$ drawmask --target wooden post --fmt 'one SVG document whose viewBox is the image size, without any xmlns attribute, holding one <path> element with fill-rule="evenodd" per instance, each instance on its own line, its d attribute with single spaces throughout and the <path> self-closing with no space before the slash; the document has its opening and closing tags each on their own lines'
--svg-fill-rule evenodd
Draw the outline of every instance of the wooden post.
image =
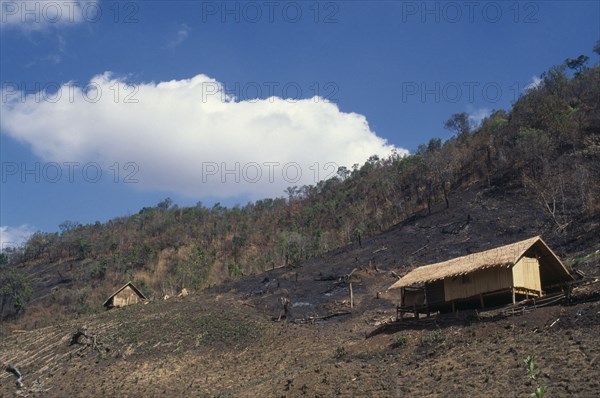
<svg viewBox="0 0 600 398">
<path fill-rule="evenodd" d="M 419 314 L 417 310 L 416 303 L 414 303 L 413 306 L 414 315 L 416 319 L 419 319 Z"/>
<path fill-rule="evenodd" d="M 425 288 L 423 288 L 424 296 L 424 304 L 426 305 L 427 317 L 430 317 L 430 310 L 427 296 L 427 292 Z"/>
<path fill-rule="evenodd" d="M 485 308 L 484 303 L 484 301 L 483 294 L 480 294 L 480 302 L 481 308 Z"/>
<path fill-rule="evenodd" d="M 515 289 L 513 288 L 511 288 L 512 294 L 512 303 L 515 304 L 516 304 L 516 298 Z"/>
<path fill-rule="evenodd" d="M 353 307 L 353 296 L 352 283 L 349 283 L 349 287 L 350 301 L 350 306 L 352 310 Z"/>
<path fill-rule="evenodd" d="M 452 304 L 452 312 L 456 312 L 456 309 L 455 302 L 453 299 Z"/>
</svg>

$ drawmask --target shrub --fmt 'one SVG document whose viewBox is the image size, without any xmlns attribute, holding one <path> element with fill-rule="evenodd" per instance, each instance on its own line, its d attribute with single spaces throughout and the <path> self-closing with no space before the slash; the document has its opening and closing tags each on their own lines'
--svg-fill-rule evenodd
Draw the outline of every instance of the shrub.
<svg viewBox="0 0 600 398">
<path fill-rule="evenodd" d="M 103 259 L 92 268 L 90 272 L 90 277 L 93 279 L 97 279 L 102 280 L 106 277 L 106 272 L 109 266 L 107 259 Z"/>
<path fill-rule="evenodd" d="M 392 348 L 399 348 L 407 344 L 407 338 L 404 336 L 399 336 L 393 340 L 392 345 L 391 343 Z"/>
<path fill-rule="evenodd" d="M 28 304 L 31 300 L 33 296 L 33 291 L 29 276 L 15 269 L 9 269 L 0 274 L 0 321 L 6 309 L 9 315 L 18 315 L 24 312 Z"/>
<path fill-rule="evenodd" d="M 237 264 L 233 263 L 229 263 L 228 265 L 229 275 L 232 277 L 238 277 L 242 275 L 243 275 L 243 273 L 239 266 Z"/>
<path fill-rule="evenodd" d="M 421 336 L 420 341 L 420 345 L 423 346 L 436 345 L 441 343 L 445 340 L 445 336 L 444 335 L 440 329 L 437 329 L 437 330 L 431 333 Z"/>
</svg>

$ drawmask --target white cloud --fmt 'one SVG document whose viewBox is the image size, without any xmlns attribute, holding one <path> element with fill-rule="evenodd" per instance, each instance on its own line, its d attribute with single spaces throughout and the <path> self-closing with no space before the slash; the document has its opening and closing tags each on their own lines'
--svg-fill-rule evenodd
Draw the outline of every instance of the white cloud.
<svg viewBox="0 0 600 398">
<path fill-rule="evenodd" d="M 470 109 L 467 111 L 468 115 L 469 121 L 472 127 L 476 128 L 480 126 L 483 120 L 487 117 L 491 115 L 492 110 L 487 108 L 480 108 L 478 109 Z"/>
<path fill-rule="evenodd" d="M 529 90 L 537 88 L 541 85 L 543 81 L 540 77 L 536 76 L 533 76 L 531 79 L 531 83 L 529 84 L 525 87 L 525 91 L 529 91 Z"/>
<path fill-rule="evenodd" d="M 191 30 L 189 26 L 185 24 L 181 24 L 180 27 L 177 32 L 176 38 L 172 40 L 167 44 L 166 48 L 174 48 L 182 44 L 188 37 Z"/>
<path fill-rule="evenodd" d="M 20 29 L 24 31 L 38 31 L 46 29 L 50 27 L 60 27 L 78 24 L 84 22 L 98 22 L 102 16 L 102 10 L 98 0 L 73 0 L 65 1 L 43 0 L 31 0 L 9 1 L 2 0 L 0 3 L 0 28 L 13 28 Z"/>
<path fill-rule="evenodd" d="M 14 139 L 28 143 L 36 154 L 45 160 L 59 162 L 98 162 L 104 169 L 117 162 L 122 167 L 129 161 L 140 167 L 133 177 L 139 181 L 135 186 L 143 189 L 169 191 L 193 198 L 247 196 L 255 198 L 281 195 L 287 186 L 313 184 L 319 180 L 334 175 L 338 166 L 351 166 L 356 163 L 363 164 L 373 153 L 386 158 L 394 149 L 402 156 L 409 152 L 388 144 L 371 130 L 364 115 L 341 112 L 338 106 L 319 97 L 297 100 L 291 100 L 274 97 L 259 100 L 239 101 L 231 95 L 226 95 L 222 84 L 204 75 L 198 75 L 190 79 L 141 84 L 131 88 L 123 80 L 106 73 L 92 78 L 87 90 L 65 84 L 51 102 L 33 94 L 3 92 L 1 130 Z M 90 102 L 98 94 L 99 101 Z"/>
<path fill-rule="evenodd" d="M 4 226 L 0 226 L 0 251 L 10 247 L 18 247 L 25 243 L 29 238 L 36 230 L 32 227 L 26 224 L 24 224 L 18 227 Z"/>
</svg>

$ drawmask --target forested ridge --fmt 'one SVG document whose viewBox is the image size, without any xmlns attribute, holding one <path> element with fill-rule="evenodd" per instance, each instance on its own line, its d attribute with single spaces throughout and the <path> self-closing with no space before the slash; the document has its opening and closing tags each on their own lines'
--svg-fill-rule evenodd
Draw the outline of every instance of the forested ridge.
<svg viewBox="0 0 600 398">
<path fill-rule="evenodd" d="M 584 55 L 553 67 L 543 74 L 541 83 L 525 92 L 509 110 L 495 110 L 478 126 L 472 126 L 466 113 L 453 114 L 444 126 L 453 133 L 449 140 L 433 139 L 420 146 L 416 153 L 403 157 L 395 155 L 385 159 L 372 156 L 364 165 L 338 169 L 337 176 L 314 185 L 288 188 L 285 197 L 266 199 L 230 208 L 216 204 L 212 206 L 179 207 L 168 198 L 131 216 L 116 218 L 108 222 L 84 225 L 70 221 L 60 224 L 60 233 L 37 232 L 20 248 L 5 251 L 0 256 L 1 317 L 14 320 L 37 307 L 37 314 L 80 314 L 97 311 L 109 292 L 131 279 L 148 296 L 174 295 L 182 288 L 199 289 L 230 279 L 284 265 L 295 265 L 304 260 L 349 244 L 361 245 L 363 241 L 420 212 L 425 214 L 453 207 L 453 193 L 475 183 L 498 189 L 516 185 L 525 189 L 530 200 L 542 209 L 552 222 L 555 233 L 569 236 L 580 224 L 598 222 L 600 216 L 600 66 L 587 66 L 589 59 Z"/>
</svg>

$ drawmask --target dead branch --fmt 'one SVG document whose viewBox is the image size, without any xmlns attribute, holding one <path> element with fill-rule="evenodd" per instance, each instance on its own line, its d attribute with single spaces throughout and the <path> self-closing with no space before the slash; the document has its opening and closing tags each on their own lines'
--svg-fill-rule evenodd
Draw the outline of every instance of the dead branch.
<svg viewBox="0 0 600 398">
<path fill-rule="evenodd" d="M 386 246 L 382 246 L 382 247 L 372 252 L 372 254 L 375 254 L 382 251 L 386 251 L 387 249 L 387 247 Z"/>
<path fill-rule="evenodd" d="M 342 312 L 332 313 L 324 316 L 320 316 L 310 317 L 300 319 L 296 319 L 291 322 L 295 323 L 314 323 L 315 321 L 324 320 L 339 316 L 349 315 L 352 313 L 348 311 L 344 311 L 346 312 Z"/>
<path fill-rule="evenodd" d="M 92 349 L 100 351 L 97 344 L 97 340 L 95 335 L 87 334 L 87 326 L 81 326 L 72 336 L 70 343 L 71 346 L 76 344 L 81 345 L 92 347 Z M 92 342 L 81 342 L 81 336 L 87 339 Z"/>
<path fill-rule="evenodd" d="M 428 247 L 428 244 L 426 244 L 426 245 L 417 250 L 410 254 L 410 256 L 414 255 L 418 253 Z"/>
<path fill-rule="evenodd" d="M 282 297 L 281 299 L 280 297 L 280 302 L 283 306 L 283 311 L 279 313 L 279 318 L 276 320 L 280 322 L 283 317 L 287 322 L 287 319 L 288 321 L 290 300 L 286 297 Z"/>
<path fill-rule="evenodd" d="M 329 275 L 327 276 L 323 276 L 316 278 L 314 278 L 314 281 L 334 281 L 339 279 L 340 278 L 334 275 Z"/>
<path fill-rule="evenodd" d="M 19 389 L 23 387 L 22 378 L 23 378 L 22 374 L 19 369 L 14 366 L 9 364 L 5 369 L 8 372 L 13 374 L 16 378 L 16 385 Z"/>
<path fill-rule="evenodd" d="M 354 268 L 348 275 L 343 278 L 347 280 L 348 281 L 350 281 L 356 271 L 359 271 L 359 268 Z"/>
</svg>

